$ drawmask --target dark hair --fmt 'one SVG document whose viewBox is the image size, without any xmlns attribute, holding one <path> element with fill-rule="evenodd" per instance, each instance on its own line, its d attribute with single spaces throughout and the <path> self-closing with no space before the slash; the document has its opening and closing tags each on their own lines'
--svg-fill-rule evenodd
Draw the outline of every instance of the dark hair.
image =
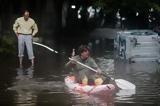
<svg viewBox="0 0 160 106">
<path fill-rule="evenodd" d="M 86 45 L 80 45 L 80 47 L 78 49 L 78 54 L 79 56 L 82 52 L 89 51 L 90 53 L 90 50 L 88 46 Z"/>
<path fill-rule="evenodd" d="M 26 12 L 30 13 L 27 9 L 25 10 L 23 10 L 22 13 L 23 14 Z"/>
</svg>

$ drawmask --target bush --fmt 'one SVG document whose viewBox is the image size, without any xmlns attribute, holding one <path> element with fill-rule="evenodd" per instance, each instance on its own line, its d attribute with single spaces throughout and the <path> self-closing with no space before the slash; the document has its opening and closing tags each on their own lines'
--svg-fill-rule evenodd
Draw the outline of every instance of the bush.
<svg viewBox="0 0 160 106">
<path fill-rule="evenodd" d="M 15 55 L 16 51 L 15 53 L 16 49 L 16 42 L 15 38 L 7 35 L 6 35 L 2 37 L 0 37 L 0 54 L 3 55 L 1 54 L 6 55 Z"/>
</svg>

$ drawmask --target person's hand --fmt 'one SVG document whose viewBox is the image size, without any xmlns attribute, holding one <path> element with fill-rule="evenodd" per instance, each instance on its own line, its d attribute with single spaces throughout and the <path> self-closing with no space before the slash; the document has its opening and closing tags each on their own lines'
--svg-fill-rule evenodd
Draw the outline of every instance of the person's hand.
<svg viewBox="0 0 160 106">
<path fill-rule="evenodd" d="M 99 71 L 96 73 L 99 75 L 103 74 Z"/>
<path fill-rule="evenodd" d="M 77 61 L 75 59 L 71 58 L 69 58 L 70 62 L 70 63 L 75 64 L 76 64 Z"/>
<path fill-rule="evenodd" d="M 98 67 L 97 72 L 97 74 L 100 75 L 102 74 L 102 72 Z"/>
<path fill-rule="evenodd" d="M 17 38 L 19 35 L 17 31 L 16 34 Z"/>
<path fill-rule="evenodd" d="M 32 37 L 35 37 L 35 34 L 32 34 Z"/>
<path fill-rule="evenodd" d="M 76 60 L 72 59 L 70 59 L 70 61 L 72 64 L 76 64 Z"/>
<path fill-rule="evenodd" d="M 95 75 L 97 79 L 98 78 L 101 76 L 101 72 L 97 72 Z"/>
</svg>

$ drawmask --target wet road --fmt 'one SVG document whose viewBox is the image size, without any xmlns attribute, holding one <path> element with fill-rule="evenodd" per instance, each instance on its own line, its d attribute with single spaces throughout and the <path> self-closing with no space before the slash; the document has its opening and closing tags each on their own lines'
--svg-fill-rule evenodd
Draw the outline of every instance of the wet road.
<svg viewBox="0 0 160 106">
<path fill-rule="evenodd" d="M 55 47 L 61 54 L 55 54 L 43 48 L 34 45 L 35 53 L 36 57 L 35 62 L 36 63 L 34 68 L 30 67 L 30 63 L 26 58 L 23 68 L 18 67 L 17 61 L 16 57 L 11 58 L 7 59 L 4 63 L 0 65 L 1 66 L 0 85 L 1 85 L 0 90 L 0 105 L 3 106 L 159 106 L 160 94 L 160 69 L 159 65 L 155 62 L 138 62 L 130 64 L 124 62 L 120 60 L 115 60 L 115 71 L 108 71 L 109 75 L 116 78 L 121 78 L 130 81 L 136 85 L 136 91 L 132 91 L 122 90 L 118 91 L 113 97 L 107 98 L 94 96 L 82 95 L 78 95 L 70 93 L 64 84 L 64 78 L 67 72 L 63 71 L 64 64 L 68 61 L 68 57 L 70 56 L 71 51 L 74 46 L 70 45 L 61 44 Z M 106 63 L 114 59 L 113 51 L 112 46 L 113 48 L 113 42 L 109 40 L 101 41 L 97 40 L 93 40 L 88 43 L 92 48 L 93 56 L 102 70 L 106 70 Z"/>
</svg>

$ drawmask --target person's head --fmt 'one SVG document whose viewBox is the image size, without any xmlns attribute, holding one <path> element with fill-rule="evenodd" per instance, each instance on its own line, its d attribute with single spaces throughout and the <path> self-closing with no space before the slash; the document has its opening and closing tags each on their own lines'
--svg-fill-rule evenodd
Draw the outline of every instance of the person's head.
<svg viewBox="0 0 160 106">
<path fill-rule="evenodd" d="M 83 59 L 84 60 L 88 58 L 90 54 L 90 52 L 89 48 L 85 45 L 81 45 L 78 50 L 78 53 L 82 60 Z"/>
<path fill-rule="evenodd" d="M 27 21 L 29 18 L 29 11 L 25 10 L 23 16 L 25 21 Z"/>
</svg>

